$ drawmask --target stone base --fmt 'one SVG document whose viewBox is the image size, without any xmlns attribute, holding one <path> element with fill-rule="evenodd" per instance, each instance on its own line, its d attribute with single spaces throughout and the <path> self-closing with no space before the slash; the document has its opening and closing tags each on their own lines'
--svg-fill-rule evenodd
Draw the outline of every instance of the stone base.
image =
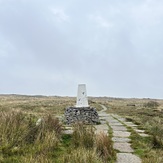
<svg viewBox="0 0 163 163">
<path fill-rule="evenodd" d="M 95 108 L 87 107 L 70 107 L 66 109 L 65 114 L 65 120 L 66 124 L 71 124 L 77 122 L 82 122 L 86 124 L 95 124 L 99 123 L 99 117 L 97 112 Z"/>
</svg>

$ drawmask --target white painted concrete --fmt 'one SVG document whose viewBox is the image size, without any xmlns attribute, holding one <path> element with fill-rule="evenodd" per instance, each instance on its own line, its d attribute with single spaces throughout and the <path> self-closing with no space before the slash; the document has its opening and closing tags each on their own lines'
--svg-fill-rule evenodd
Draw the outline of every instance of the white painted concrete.
<svg viewBox="0 0 163 163">
<path fill-rule="evenodd" d="M 88 102 L 87 94 L 86 89 L 86 85 L 84 84 L 79 84 L 78 87 L 77 97 L 76 106 L 74 107 L 89 107 Z"/>
</svg>

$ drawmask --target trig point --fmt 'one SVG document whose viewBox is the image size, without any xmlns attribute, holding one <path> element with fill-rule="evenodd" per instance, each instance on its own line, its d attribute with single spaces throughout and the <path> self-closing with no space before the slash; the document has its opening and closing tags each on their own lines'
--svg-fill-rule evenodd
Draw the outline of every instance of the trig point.
<svg viewBox="0 0 163 163">
<path fill-rule="evenodd" d="M 77 98 L 76 105 L 74 107 L 70 107 L 66 109 L 65 114 L 65 118 L 66 124 L 71 124 L 77 122 L 82 122 L 86 124 L 97 124 L 99 121 L 99 117 L 97 112 L 96 109 L 89 106 L 88 101 L 86 89 L 86 85 L 84 84 L 79 84 L 78 87 Z"/>
<path fill-rule="evenodd" d="M 77 99 L 76 103 L 76 107 L 89 107 L 88 102 L 87 94 L 86 89 L 86 85 L 84 84 L 79 84 L 78 87 Z"/>
</svg>

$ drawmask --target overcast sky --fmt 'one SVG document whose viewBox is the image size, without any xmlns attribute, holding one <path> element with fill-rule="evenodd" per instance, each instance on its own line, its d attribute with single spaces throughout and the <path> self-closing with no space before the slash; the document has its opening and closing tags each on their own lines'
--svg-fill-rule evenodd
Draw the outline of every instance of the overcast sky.
<svg viewBox="0 0 163 163">
<path fill-rule="evenodd" d="M 87 86 L 87 94 L 93 96 L 125 97 L 158 98 L 163 98 L 163 0 L 122 0 L 73 0 L 0 0 L 0 94 L 28 94 L 77 96 L 77 85 L 84 82 Z"/>
</svg>

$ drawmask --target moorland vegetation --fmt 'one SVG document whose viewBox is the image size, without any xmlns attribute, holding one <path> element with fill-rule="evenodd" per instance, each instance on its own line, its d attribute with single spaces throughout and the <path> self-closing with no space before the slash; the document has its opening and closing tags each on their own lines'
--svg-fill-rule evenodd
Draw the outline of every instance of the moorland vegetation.
<svg viewBox="0 0 163 163">
<path fill-rule="evenodd" d="M 0 162 L 8 163 L 12 162 L 21 163 L 19 162 L 25 163 L 29 162 L 34 163 L 64 162 L 67 163 L 73 162 L 74 163 L 81 163 L 85 162 L 96 163 L 114 162 L 116 158 L 116 151 L 114 151 L 111 139 L 111 133 L 109 137 L 103 133 L 96 135 L 93 126 L 89 125 L 84 125 L 80 123 L 73 125 L 73 135 L 69 135 L 63 133 L 65 123 L 57 118 L 64 115 L 65 108 L 75 105 L 75 98 L 71 97 L 60 97 L 56 96 L 52 97 L 36 96 L 0 95 Z M 135 151 L 135 153 L 141 157 L 143 163 L 163 163 L 163 100 L 139 99 L 124 99 L 101 97 L 89 97 L 89 103 L 90 105 L 97 108 L 97 110 L 102 110 L 100 104 L 104 105 L 108 108 L 107 113 L 116 113 L 138 125 L 140 129 L 143 129 L 151 137 L 142 137 L 130 128 L 127 129 L 131 131 L 131 144 Z M 41 118 L 43 119 L 37 126 L 37 120 Z"/>
</svg>

